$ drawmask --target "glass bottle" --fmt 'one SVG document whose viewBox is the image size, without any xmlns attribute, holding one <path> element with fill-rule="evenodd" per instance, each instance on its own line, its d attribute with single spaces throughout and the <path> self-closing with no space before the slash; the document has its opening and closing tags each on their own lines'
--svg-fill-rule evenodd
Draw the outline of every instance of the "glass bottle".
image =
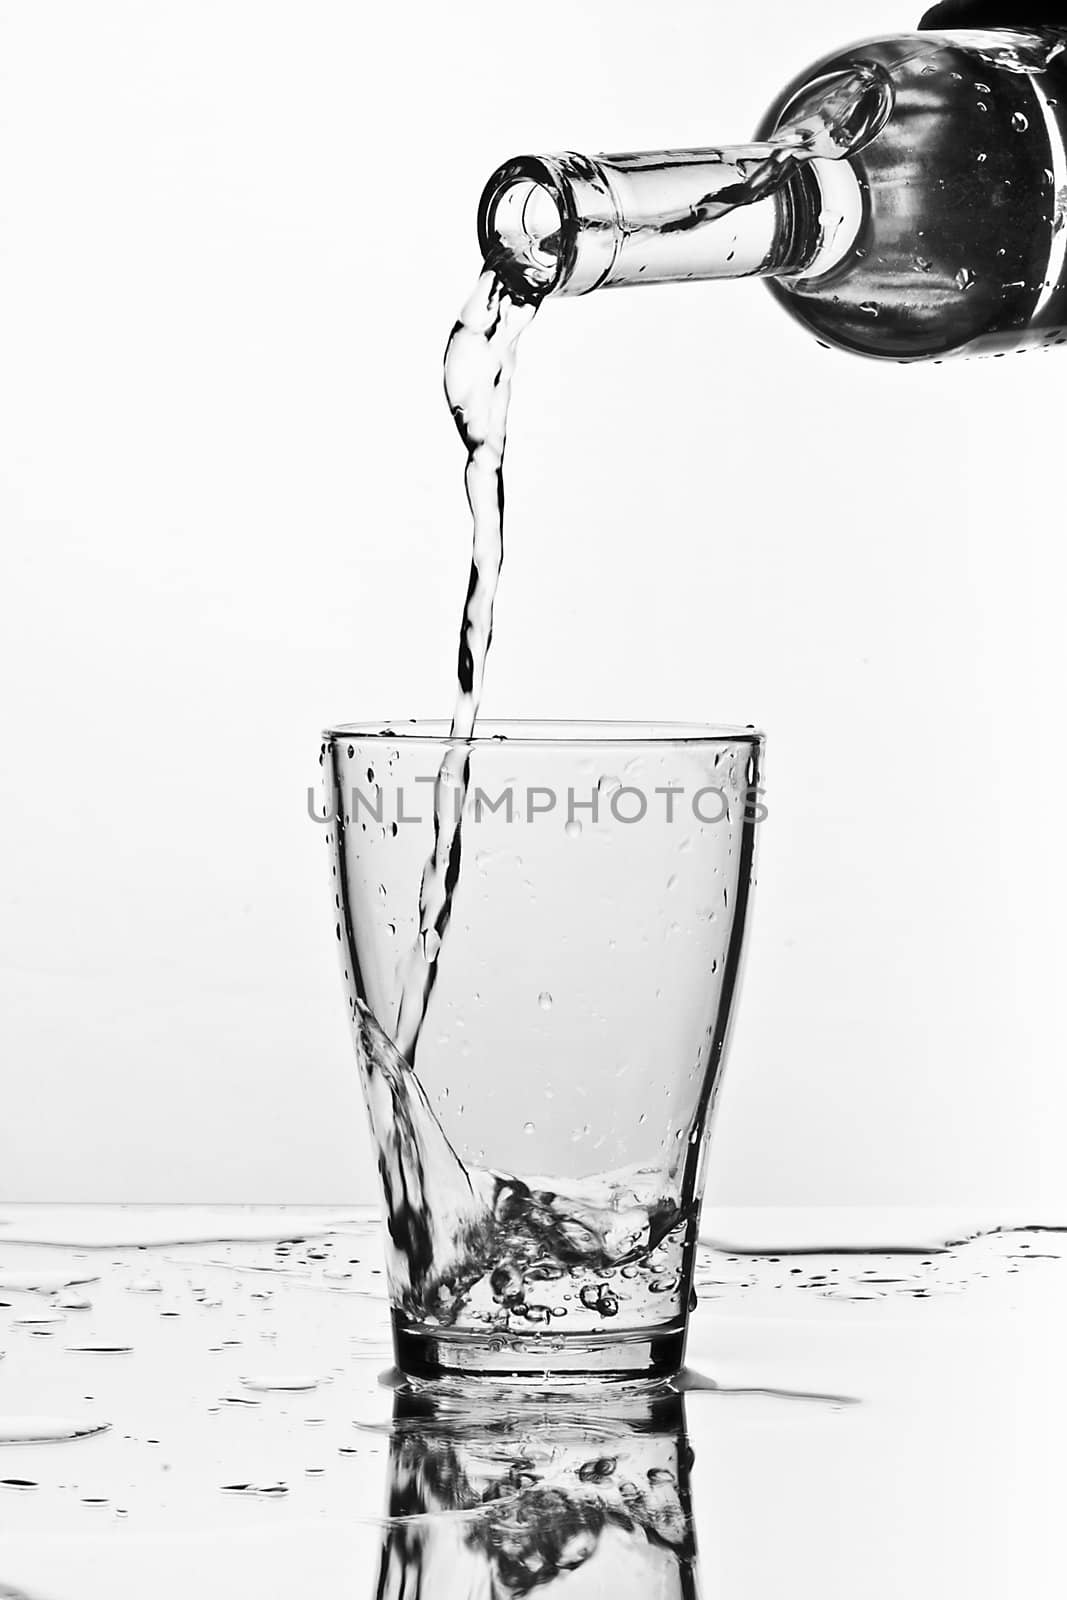
<svg viewBox="0 0 1067 1600">
<path fill-rule="evenodd" d="M 763 276 L 780 302 L 824 343 L 872 357 L 902 361 L 1014 351 L 1067 343 L 1067 25 L 1029 29 L 957 29 L 873 39 L 827 56 L 783 89 L 748 145 L 594 157 L 572 154 L 516 158 L 497 169 L 481 198 L 479 229 L 483 252 L 517 297 L 586 293 L 600 287 L 748 276 Z"/>
</svg>

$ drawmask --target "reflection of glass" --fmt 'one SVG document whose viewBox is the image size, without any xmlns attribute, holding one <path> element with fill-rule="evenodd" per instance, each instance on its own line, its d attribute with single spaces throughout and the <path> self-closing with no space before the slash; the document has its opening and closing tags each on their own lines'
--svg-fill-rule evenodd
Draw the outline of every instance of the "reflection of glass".
<svg viewBox="0 0 1067 1600">
<path fill-rule="evenodd" d="M 337 934 L 387 1214 L 387 1249 L 398 1366 L 410 1376 L 596 1374 L 606 1377 L 667 1375 L 682 1366 L 709 1121 L 720 1079 L 739 977 L 759 812 L 761 737 L 755 732 L 669 725 L 481 723 L 476 737 L 456 741 L 438 724 L 404 725 L 394 732 L 347 726 L 330 732 L 325 745 Z M 455 793 L 461 823 L 448 823 L 447 910 L 427 932 L 420 919 L 420 883 L 445 829 L 434 824 Z M 401 1028 L 413 949 L 429 1004 L 413 1044 Z"/>
<path fill-rule="evenodd" d="M 689 1480 L 692 1455 L 686 1435 L 683 1397 L 669 1389 L 619 1391 L 606 1402 L 583 1403 L 581 1392 L 525 1395 L 504 1389 L 491 1405 L 469 1392 L 445 1397 L 403 1390 L 396 1398 L 391 1442 L 389 1516 L 394 1519 L 384 1536 L 376 1600 L 497 1600 L 556 1591 L 573 1598 L 610 1596 L 612 1600 L 690 1600 L 698 1594 Z"/>
</svg>

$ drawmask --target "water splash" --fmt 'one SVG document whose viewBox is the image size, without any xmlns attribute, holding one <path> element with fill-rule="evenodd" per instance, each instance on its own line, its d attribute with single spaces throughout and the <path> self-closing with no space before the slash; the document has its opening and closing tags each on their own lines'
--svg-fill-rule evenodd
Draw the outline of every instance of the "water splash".
<svg viewBox="0 0 1067 1600">
<path fill-rule="evenodd" d="M 395 1307 L 420 1325 L 464 1330 L 484 1336 L 520 1333 L 566 1321 L 567 1332 L 598 1330 L 625 1310 L 643 1327 L 677 1323 L 686 1248 L 686 1219 L 676 1195 L 664 1194 L 661 1174 L 639 1168 L 572 1185 L 564 1193 L 537 1180 L 464 1164 L 448 1140 L 415 1073 L 361 1002 L 356 1009 L 355 1039 L 385 1200 L 390 1277 Z"/>
</svg>

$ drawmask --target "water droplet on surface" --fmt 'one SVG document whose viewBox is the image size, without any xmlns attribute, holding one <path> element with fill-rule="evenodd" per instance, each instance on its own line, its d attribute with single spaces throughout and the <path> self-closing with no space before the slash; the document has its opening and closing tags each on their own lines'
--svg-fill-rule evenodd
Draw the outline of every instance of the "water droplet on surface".
<svg viewBox="0 0 1067 1600">
<path fill-rule="evenodd" d="M 525 1134 L 530 1135 L 534 1134 L 536 1130 L 535 1124 L 531 1121 L 527 1121 L 524 1125 L 524 1129 L 523 1130 Z"/>
<path fill-rule="evenodd" d="M 321 1380 L 317 1376 L 307 1375 L 286 1375 L 280 1376 L 261 1375 L 257 1376 L 243 1377 L 239 1380 L 243 1387 L 254 1392 L 301 1392 L 317 1388 Z"/>
<path fill-rule="evenodd" d="M 581 835 L 582 831 L 582 825 L 580 821 L 572 820 L 567 822 L 564 829 L 565 835 L 572 838 Z"/>
<path fill-rule="evenodd" d="M 107 1431 L 111 1424 L 99 1422 L 84 1422 L 60 1418 L 4 1416 L 0 1420 L 0 1444 L 14 1444 L 71 1441 L 88 1437 Z"/>
<path fill-rule="evenodd" d="M 552 994 L 548 991 L 542 991 L 538 997 L 538 1003 L 541 1009 L 545 1011 L 551 1010 L 554 1002 Z"/>
<path fill-rule="evenodd" d="M 1011 125 L 1014 131 L 1021 133 L 1026 132 L 1029 127 L 1029 121 L 1025 114 L 1020 111 L 1018 111 L 1013 114 L 1011 121 Z"/>
<path fill-rule="evenodd" d="M 879 317 L 880 311 L 878 305 L 872 301 L 867 301 L 860 304 L 858 308 L 863 315 L 875 318 Z"/>
<path fill-rule="evenodd" d="M 962 267 L 955 276 L 955 281 L 958 288 L 961 292 L 965 291 L 973 285 L 974 277 L 970 269 L 966 267 Z"/>
<path fill-rule="evenodd" d="M 70 1345 L 65 1348 L 72 1353 L 87 1353 L 105 1355 L 125 1355 L 132 1354 L 133 1346 L 91 1342 L 80 1345 Z"/>
</svg>

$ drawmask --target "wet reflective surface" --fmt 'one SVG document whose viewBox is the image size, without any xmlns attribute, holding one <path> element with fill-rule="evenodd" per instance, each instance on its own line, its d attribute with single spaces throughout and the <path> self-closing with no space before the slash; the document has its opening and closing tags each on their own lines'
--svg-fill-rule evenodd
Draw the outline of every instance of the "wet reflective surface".
<svg viewBox="0 0 1067 1600">
<path fill-rule="evenodd" d="M 708 1213 L 687 1373 L 673 1387 L 588 1389 L 417 1387 L 393 1376 L 378 1227 L 367 1212 L 0 1207 L 0 1597 L 327 1595 L 478 1600 L 535 1594 L 665 1600 L 669 1596 L 917 1596 L 1057 1593 L 1067 1391 L 1061 1356 L 1067 1295 L 1067 1235 L 1027 1217 L 860 1212 Z"/>
</svg>

